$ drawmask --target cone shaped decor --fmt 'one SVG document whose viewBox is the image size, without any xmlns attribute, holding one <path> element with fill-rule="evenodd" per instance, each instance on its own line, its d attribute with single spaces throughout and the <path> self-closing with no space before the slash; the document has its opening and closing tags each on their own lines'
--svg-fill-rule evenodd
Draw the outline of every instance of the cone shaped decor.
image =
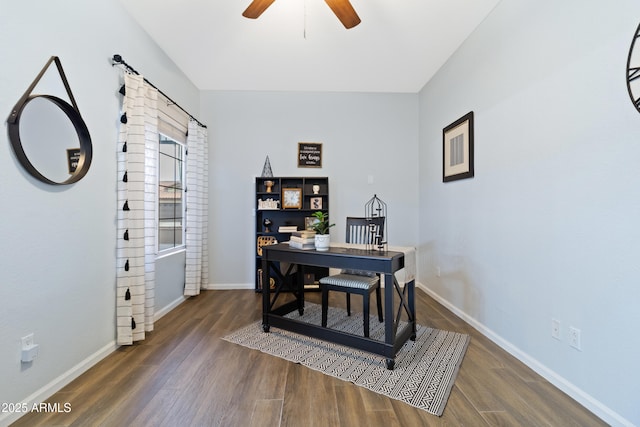
<svg viewBox="0 0 640 427">
<path fill-rule="evenodd" d="M 273 177 L 273 173 L 271 167 L 269 159 L 269 157 L 267 156 L 264 164 L 261 177 Z"/>
</svg>

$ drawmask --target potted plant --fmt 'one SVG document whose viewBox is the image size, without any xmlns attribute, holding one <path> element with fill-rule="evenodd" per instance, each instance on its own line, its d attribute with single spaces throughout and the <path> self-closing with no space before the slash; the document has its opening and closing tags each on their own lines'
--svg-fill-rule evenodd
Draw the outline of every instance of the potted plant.
<svg viewBox="0 0 640 427">
<path fill-rule="evenodd" d="M 328 214 L 324 212 L 320 211 L 316 211 L 311 215 L 318 220 L 314 223 L 313 228 L 316 233 L 315 238 L 315 246 L 316 250 L 321 251 L 327 251 L 329 247 L 330 239 L 329 231 L 330 227 L 334 226 L 336 224 L 331 224 L 328 219 Z"/>
</svg>

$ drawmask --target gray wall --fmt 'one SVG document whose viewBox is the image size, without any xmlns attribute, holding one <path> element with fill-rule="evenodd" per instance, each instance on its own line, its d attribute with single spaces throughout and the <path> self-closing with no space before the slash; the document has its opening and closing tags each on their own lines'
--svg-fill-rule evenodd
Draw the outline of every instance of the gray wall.
<svg viewBox="0 0 640 427">
<path fill-rule="evenodd" d="M 636 1 L 538 1 L 504 0 L 420 93 L 420 215 L 419 280 L 453 309 L 601 415 L 612 410 L 634 424 L 640 425 L 640 375 L 636 366 L 640 343 L 636 329 L 640 322 L 639 256 L 640 252 L 640 210 L 638 162 L 640 155 L 640 117 L 627 96 L 625 77 L 627 53 L 640 16 L 640 4 Z M 441 183 L 442 128 L 472 109 L 475 113 L 476 178 L 449 183 Z M 569 326 L 581 329 L 582 352 L 568 346 Z M 561 321 L 561 341 L 551 338 L 551 318 Z"/>
<path fill-rule="evenodd" d="M 0 0 L 0 54 L 2 61 L 0 84 L 0 114 L 3 118 L 3 130 L 0 134 L 0 198 L 3 205 L 0 231 L 0 402 L 20 402 L 32 397 L 41 400 L 63 383 L 115 348 L 115 290 L 116 146 L 120 97 L 117 92 L 122 81 L 122 71 L 111 66 L 110 59 L 116 52 L 183 106 L 197 115 L 199 104 L 199 92 L 129 17 L 117 0 L 90 2 L 75 0 L 17 2 Z M 5 120 L 13 106 L 35 78 L 52 54 L 59 56 L 76 100 L 93 140 L 93 162 L 87 176 L 75 185 L 58 188 L 42 184 L 28 176 L 17 162 L 8 141 Z M 158 277 L 158 311 L 179 300 L 184 280 L 171 275 Z M 40 354 L 30 366 L 20 364 L 20 339 L 29 333 L 35 333 L 35 342 L 40 345 Z M 45 93 L 62 87 L 54 64 L 46 74 L 44 84 L 37 87 L 36 92 Z M 174 260 L 168 257 L 158 265 L 161 272 L 165 262 L 172 264 Z M 0 417 L 1 426 L 10 414 L 2 413 Z M 65 92 L 53 92 L 67 100 Z"/>
<path fill-rule="evenodd" d="M 328 176 L 330 187 L 330 217 L 336 225 L 331 231 L 333 241 L 344 241 L 346 215 L 364 215 L 364 205 L 375 193 L 388 204 L 388 231 L 390 243 L 398 245 L 415 245 L 417 241 L 417 176 L 417 94 L 290 93 L 272 92 L 230 92 L 208 91 L 201 94 L 203 119 L 209 126 L 210 156 L 210 218 L 214 232 L 210 239 L 210 258 L 211 282 L 216 287 L 253 287 L 255 258 L 254 193 L 254 177 L 260 176 L 267 154 L 275 176 Z M 323 146 L 322 169 L 297 167 L 297 142 L 321 142 Z M 373 183 L 369 184 L 368 176 L 373 176 Z"/>
</svg>

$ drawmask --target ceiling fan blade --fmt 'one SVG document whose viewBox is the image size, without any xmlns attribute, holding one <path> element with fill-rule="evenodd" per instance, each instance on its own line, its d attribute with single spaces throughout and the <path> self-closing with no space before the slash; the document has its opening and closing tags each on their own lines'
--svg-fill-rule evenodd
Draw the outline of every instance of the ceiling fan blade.
<svg viewBox="0 0 640 427">
<path fill-rule="evenodd" d="M 247 18 L 254 19 L 259 17 L 275 0 L 253 0 L 252 2 L 241 15 Z"/>
<path fill-rule="evenodd" d="M 324 0 L 329 6 L 337 17 L 347 29 L 354 27 L 360 23 L 361 21 L 355 10 L 349 1 L 350 0 Z"/>
</svg>

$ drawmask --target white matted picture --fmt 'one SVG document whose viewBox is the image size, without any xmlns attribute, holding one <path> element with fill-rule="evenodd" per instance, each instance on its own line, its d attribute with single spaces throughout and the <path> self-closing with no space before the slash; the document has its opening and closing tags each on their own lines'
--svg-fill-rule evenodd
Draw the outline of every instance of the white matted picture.
<svg viewBox="0 0 640 427">
<path fill-rule="evenodd" d="M 474 177 L 474 119 L 473 112 L 470 112 L 443 129 L 443 182 L 447 182 L 462 179 Z"/>
<path fill-rule="evenodd" d="M 322 209 L 322 197 L 312 197 L 310 200 L 310 209 Z"/>
</svg>

